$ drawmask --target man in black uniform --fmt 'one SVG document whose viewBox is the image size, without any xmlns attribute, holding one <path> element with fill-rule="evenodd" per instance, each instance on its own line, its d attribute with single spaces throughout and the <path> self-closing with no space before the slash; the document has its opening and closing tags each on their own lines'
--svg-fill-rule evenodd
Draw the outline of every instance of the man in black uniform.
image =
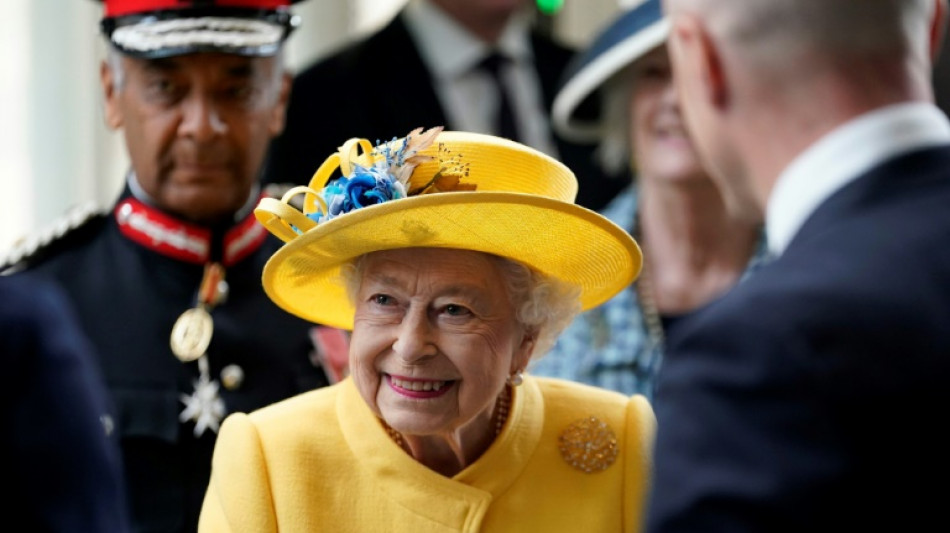
<svg viewBox="0 0 950 533">
<path fill-rule="evenodd" d="M 229 412 L 248 411 L 327 383 L 323 370 L 311 361 L 310 326 L 273 305 L 261 289 L 261 268 L 280 242 L 272 239 L 251 213 L 261 196 L 258 175 L 270 139 L 282 130 L 290 82 L 280 58 L 282 44 L 296 23 L 288 0 L 105 0 L 101 27 L 111 50 L 100 68 L 107 124 L 123 131 L 131 165 L 126 187 L 110 211 L 90 217 L 63 235 L 36 248 L 7 270 L 23 270 L 55 279 L 66 291 L 96 349 L 117 413 L 116 428 L 121 443 L 134 531 L 177 532 L 195 531 L 201 502 L 209 479 L 211 456 L 219 422 Z"/>
</svg>

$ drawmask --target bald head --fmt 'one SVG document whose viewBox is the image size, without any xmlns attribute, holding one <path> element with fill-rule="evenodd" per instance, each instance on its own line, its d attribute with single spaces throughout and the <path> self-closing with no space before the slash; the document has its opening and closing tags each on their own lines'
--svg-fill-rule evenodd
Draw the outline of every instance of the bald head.
<svg viewBox="0 0 950 533">
<path fill-rule="evenodd" d="M 930 27 L 936 0 L 665 0 L 665 8 L 670 15 L 690 13 L 700 16 L 710 33 L 732 52 L 757 67 L 788 72 L 818 67 L 821 61 L 836 65 L 854 58 L 891 58 L 909 63 L 909 67 L 925 71 L 930 67 Z M 807 58 L 809 62 L 803 65 L 801 60 Z"/>
<path fill-rule="evenodd" d="M 776 176 L 805 148 L 840 125 L 873 110 L 901 102 L 932 101 L 931 58 L 939 43 L 947 0 L 664 0 L 664 7 L 673 25 L 670 41 L 671 56 L 682 107 L 701 155 L 725 192 L 724 196 L 733 210 L 760 219 Z"/>
</svg>

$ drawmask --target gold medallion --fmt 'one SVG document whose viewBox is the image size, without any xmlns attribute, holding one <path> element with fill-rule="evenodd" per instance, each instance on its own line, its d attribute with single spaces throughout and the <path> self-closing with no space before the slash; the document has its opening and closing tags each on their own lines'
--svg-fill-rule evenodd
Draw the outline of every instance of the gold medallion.
<svg viewBox="0 0 950 533">
<path fill-rule="evenodd" d="M 170 341 L 171 348 L 176 357 L 183 362 L 190 362 L 196 360 L 204 354 L 209 346 L 213 330 L 213 321 L 211 315 L 203 308 L 197 307 L 185 311 L 177 320 L 172 330 Z"/>
</svg>

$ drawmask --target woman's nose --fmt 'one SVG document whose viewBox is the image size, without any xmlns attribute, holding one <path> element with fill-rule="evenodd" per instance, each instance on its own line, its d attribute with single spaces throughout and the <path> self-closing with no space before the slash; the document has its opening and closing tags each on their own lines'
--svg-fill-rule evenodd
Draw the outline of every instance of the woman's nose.
<svg viewBox="0 0 950 533">
<path fill-rule="evenodd" d="M 434 329 L 425 310 L 411 309 L 403 318 L 397 331 L 397 337 L 393 345 L 393 351 L 401 358 L 409 364 L 432 356 L 437 352 L 433 338 Z"/>
<path fill-rule="evenodd" d="M 678 94 L 671 75 L 666 81 L 661 93 L 661 100 L 664 105 L 672 107 L 678 110 L 679 109 Z"/>
</svg>

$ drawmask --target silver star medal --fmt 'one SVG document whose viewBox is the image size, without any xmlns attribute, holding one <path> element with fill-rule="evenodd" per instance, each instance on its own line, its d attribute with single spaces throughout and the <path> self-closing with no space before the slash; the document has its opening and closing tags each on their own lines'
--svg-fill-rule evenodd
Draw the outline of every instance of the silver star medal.
<svg viewBox="0 0 950 533">
<path fill-rule="evenodd" d="M 226 414 L 225 402 L 219 397 L 219 382 L 210 379 L 207 358 L 204 354 L 198 359 L 200 372 L 199 378 L 194 381 L 195 391 L 191 394 L 182 394 L 180 398 L 185 406 L 179 417 L 180 422 L 184 423 L 190 420 L 195 422 L 194 435 L 199 438 L 209 428 L 216 433 L 222 420 Z"/>
</svg>

